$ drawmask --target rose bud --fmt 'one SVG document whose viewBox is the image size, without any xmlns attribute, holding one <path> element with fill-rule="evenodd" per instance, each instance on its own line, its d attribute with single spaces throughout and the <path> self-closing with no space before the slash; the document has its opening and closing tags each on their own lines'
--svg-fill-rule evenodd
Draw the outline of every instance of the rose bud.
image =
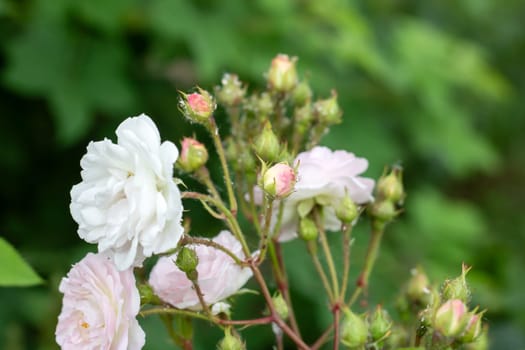
<svg viewBox="0 0 525 350">
<path fill-rule="evenodd" d="M 182 113 L 189 119 L 195 122 L 203 123 L 209 120 L 216 108 L 216 104 L 213 98 L 209 92 L 198 87 L 198 92 L 189 94 L 181 93 L 181 98 L 179 102 L 179 107 Z"/>
<path fill-rule="evenodd" d="M 295 65 L 297 60 L 295 57 L 291 58 L 288 55 L 280 54 L 273 59 L 269 70 L 267 74 L 268 84 L 271 89 L 280 92 L 287 92 L 292 90 L 297 84 L 298 78 L 296 69 Z"/>
<path fill-rule="evenodd" d="M 291 167 L 285 163 L 278 163 L 267 169 L 263 174 L 262 183 L 262 187 L 265 192 L 271 196 L 275 198 L 283 198 L 289 195 L 293 191 L 296 180 L 295 170 Z"/>
</svg>

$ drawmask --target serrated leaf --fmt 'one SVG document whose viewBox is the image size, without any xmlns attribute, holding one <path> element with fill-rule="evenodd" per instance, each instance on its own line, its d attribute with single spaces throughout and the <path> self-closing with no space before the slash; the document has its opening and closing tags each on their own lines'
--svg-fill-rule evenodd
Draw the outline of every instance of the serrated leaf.
<svg viewBox="0 0 525 350">
<path fill-rule="evenodd" d="M 0 237 L 0 286 L 9 287 L 16 286 L 20 287 L 37 285 L 43 282 L 42 280 L 24 260 L 14 248 L 4 239 Z"/>
</svg>

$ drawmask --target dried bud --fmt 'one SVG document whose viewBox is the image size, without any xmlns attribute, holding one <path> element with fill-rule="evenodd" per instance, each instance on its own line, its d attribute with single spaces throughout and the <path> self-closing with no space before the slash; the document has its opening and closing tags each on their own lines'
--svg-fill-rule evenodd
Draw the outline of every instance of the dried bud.
<svg viewBox="0 0 525 350">
<path fill-rule="evenodd" d="M 246 93 L 246 89 L 239 80 L 237 75 L 233 74 L 225 73 L 222 78 L 221 82 L 221 86 L 216 86 L 216 94 L 218 102 L 226 106 L 230 107 L 238 105 L 242 100 Z"/>
<path fill-rule="evenodd" d="M 464 331 L 471 316 L 467 312 L 467 308 L 461 300 L 457 299 L 453 299 L 448 301 L 447 301 L 438 308 L 434 317 L 434 328 L 443 335 L 449 337 L 457 337 Z"/>
<path fill-rule="evenodd" d="M 466 279 L 466 275 L 469 271 L 471 269 L 464 264 L 462 266 L 462 271 L 461 275 L 454 279 L 445 281 L 445 282 L 442 288 L 442 295 L 445 300 L 456 299 L 462 300 L 464 303 L 468 303 L 470 299 L 470 290 L 467 284 Z"/>
<path fill-rule="evenodd" d="M 377 186 L 377 195 L 378 199 L 382 199 L 396 203 L 402 202 L 405 196 L 402 180 L 402 168 L 397 166 L 393 167 L 392 171 L 387 175 L 382 176 L 378 181 Z"/>
<path fill-rule="evenodd" d="M 461 335 L 460 340 L 465 343 L 468 343 L 476 341 L 479 338 L 483 331 L 482 322 L 482 318 L 485 311 L 478 313 L 473 312 L 469 314 L 469 317 L 467 323 L 466 328 L 463 334 Z"/>
<path fill-rule="evenodd" d="M 411 301 L 419 304 L 426 305 L 429 303 L 431 295 L 429 285 L 429 281 L 427 276 L 421 267 L 418 267 L 411 270 L 411 277 L 408 282 L 406 292 L 408 297 Z"/>
<path fill-rule="evenodd" d="M 382 309 L 382 308 L 379 304 L 376 309 L 372 315 L 370 321 L 370 332 L 373 340 L 376 341 L 383 338 L 387 336 L 392 326 L 392 322 L 390 317 L 386 310 Z"/>
<path fill-rule="evenodd" d="M 338 204 L 335 208 L 335 212 L 336 216 L 341 222 L 346 223 L 351 223 L 357 218 L 358 214 L 358 210 L 356 205 L 350 196 L 346 195 Z"/>
<path fill-rule="evenodd" d="M 232 332 L 230 328 L 226 328 L 224 332 L 225 332 L 225 336 L 224 337 L 219 343 L 217 347 L 218 350 L 244 350 L 246 349 L 245 345 L 242 341 L 238 336 L 232 334 Z"/>
<path fill-rule="evenodd" d="M 184 246 L 179 252 L 176 259 L 175 264 L 182 272 L 185 272 L 188 279 L 192 281 L 196 281 L 198 277 L 197 267 L 199 260 L 197 255 L 194 249 Z"/>
<path fill-rule="evenodd" d="M 342 321 L 340 326 L 341 332 L 341 342 L 346 346 L 350 348 L 354 348 L 362 346 L 367 342 L 368 332 L 368 328 L 367 324 L 363 318 L 355 314 L 349 309 L 343 309 L 344 317 Z"/>
<path fill-rule="evenodd" d="M 292 95 L 292 99 L 293 103 L 297 106 L 302 106 L 304 105 L 311 100 L 312 96 L 312 91 L 307 81 L 301 81 L 295 88 Z"/>
<path fill-rule="evenodd" d="M 211 94 L 201 88 L 197 88 L 198 92 L 194 93 L 188 94 L 181 92 L 181 98 L 179 102 L 179 107 L 181 111 L 186 117 L 195 122 L 202 123 L 207 122 L 212 115 L 216 108 L 216 104 Z"/>
<path fill-rule="evenodd" d="M 255 139 L 254 146 L 255 151 L 259 157 L 268 162 L 273 162 L 277 160 L 281 151 L 279 141 L 277 137 L 272 130 L 271 123 L 267 121 L 264 126 L 262 133 Z"/>
<path fill-rule="evenodd" d="M 280 54 L 273 59 L 269 70 L 267 76 L 269 88 L 275 91 L 280 92 L 288 92 L 292 90 L 297 84 L 298 78 L 295 63 L 296 65 L 297 57 L 290 58 L 288 55 Z"/>
<path fill-rule="evenodd" d="M 285 163 L 277 163 L 268 169 L 264 171 L 262 179 L 262 187 L 264 191 L 272 197 L 281 199 L 289 195 L 293 191 L 296 181 L 296 177 L 295 170 L 291 167 Z"/>
<path fill-rule="evenodd" d="M 304 240 L 307 241 L 315 240 L 318 236 L 318 231 L 317 227 L 315 223 L 312 219 L 305 217 L 300 220 L 299 229 L 299 237 Z"/>
<path fill-rule="evenodd" d="M 281 318 L 281 319 L 285 320 L 288 318 L 289 314 L 289 310 L 287 305 L 281 293 L 276 293 L 272 298 L 273 304 L 278 314 Z"/>
<path fill-rule="evenodd" d="M 337 101 L 337 94 L 334 89 L 332 92 L 332 96 L 329 98 L 315 102 L 313 108 L 314 108 L 314 112 L 320 122 L 327 125 L 332 125 L 341 123 L 342 112 Z"/>
<path fill-rule="evenodd" d="M 188 172 L 192 172 L 196 170 L 205 165 L 208 159 L 208 153 L 206 148 L 203 144 L 192 138 L 187 138 L 187 137 L 182 140 L 181 145 L 181 153 L 177 163 L 184 171 Z"/>
</svg>

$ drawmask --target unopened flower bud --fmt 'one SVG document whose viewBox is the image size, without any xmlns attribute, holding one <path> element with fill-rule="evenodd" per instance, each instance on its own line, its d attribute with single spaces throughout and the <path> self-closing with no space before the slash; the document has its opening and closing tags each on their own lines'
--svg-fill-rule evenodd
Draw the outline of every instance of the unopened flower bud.
<svg viewBox="0 0 525 350">
<path fill-rule="evenodd" d="M 262 181 L 262 187 L 265 192 L 271 196 L 275 198 L 283 198 L 289 195 L 293 191 L 296 181 L 296 177 L 295 170 L 286 163 L 277 163 L 268 169 L 264 171 Z"/>
<path fill-rule="evenodd" d="M 344 316 L 340 326 L 341 334 L 341 342 L 346 346 L 350 348 L 354 348 L 362 346 L 367 342 L 368 332 L 368 328 L 367 324 L 363 318 L 357 315 L 348 309 L 343 309 Z"/>
<path fill-rule="evenodd" d="M 192 138 L 187 138 L 187 137 L 182 140 L 181 145 L 181 153 L 177 163 L 184 171 L 188 172 L 192 172 L 196 170 L 205 165 L 208 159 L 208 153 L 206 148 L 203 144 Z"/>
<path fill-rule="evenodd" d="M 337 124 L 341 123 L 342 112 L 337 101 L 337 94 L 334 89 L 331 97 L 323 100 L 318 100 L 313 106 L 315 114 L 320 122 L 324 124 L 331 125 Z"/>
<path fill-rule="evenodd" d="M 292 98 L 293 103 L 297 106 L 302 106 L 312 99 L 312 91 L 308 82 L 303 80 L 298 84 L 297 85 L 293 91 Z"/>
<path fill-rule="evenodd" d="M 272 298 L 273 304 L 277 312 L 281 319 L 285 320 L 288 318 L 289 314 L 289 310 L 287 304 L 284 299 L 281 293 L 276 293 Z"/>
<path fill-rule="evenodd" d="M 181 92 L 181 98 L 179 102 L 179 107 L 182 113 L 189 119 L 195 122 L 202 123 L 207 122 L 212 115 L 216 108 L 216 104 L 213 98 L 209 92 L 198 87 L 198 92 L 187 94 Z"/>
<path fill-rule="evenodd" d="M 394 167 L 391 172 L 387 175 L 382 176 L 378 181 L 377 187 L 377 197 L 395 203 L 399 203 L 404 199 L 405 195 L 403 187 L 402 178 L 402 169 L 399 167 Z"/>
<path fill-rule="evenodd" d="M 484 312 L 477 313 L 473 312 L 469 316 L 467 323 L 466 328 L 463 334 L 461 336 L 459 340 L 465 343 L 468 343 L 476 341 L 479 338 L 483 331 L 482 323 L 482 319 Z"/>
<path fill-rule="evenodd" d="M 138 287 L 141 303 L 141 305 L 148 304 L 160 304 L 162 303 L 159 297 L 154 293 L 152 288 L 150 285 L 146 284 L 139 284 Z"/>
<path fill-rule="evenodd" d="M 389 315 L 386 310 L 382 309 L 382 308 L 379 304 L 376 309 L 372 315 L 370 321 L 370 332 L 373 340 L 376 341 L 383 338 L 388 335 L 392 326 L 392 321 Z"/>
<path fill-rule="evenodd" d="M 467 308 L 461 300 L 457 299 L 453 299 L 447 301 L 438 308 L 434 317 L 434 328 L 443 335 L 449 337 L 457 337 L 465 330 L 469 317 L 470 319 Z"/>
<path fill-rule="evenodd" d="M 307 217 L 305 217 L 300 220 L 299 227 L 299 237 L 304 240 L 307 241 L 315 240 L 318 236 L 318 230 L 316 225 L 314 221 Z"/>
<path fill-rule="evenodd" d="M 269 70 L 267 76 L 269 88 L 275 91 L 282 92 L 288 92 L 292 90 L 297 84 L 298 78 L 296 66 L 297 57 L 290 58 L 288 55 L 280 54 L 273 59 Z"/>
<path fill-rule="evenodd" d="M 215 90 L 218 102 L 226 106 L 230 107 L 238 105 L 242 100 L 246 93 L 246 88 L 242 86 L 242 84 L 238 78 L 236 74 L 225 73 L 222 78 L 221 82 L 221 86 L 217 86 Z"/>
<path fill-rule="evenodd" d="M 465 350 L 488 350 L 489 348 L 488 327 L 485 325 L 482 330 L 480 335 L 472 342 L 468 343 L 464 345 Z"/>
<path fill-rule="evenodd" d="M 225 334 L 224 338 L 220 341 L 217 347 L 218 350 L 244 350 L 246 349 L 245 345 L 242 341 L 238 336 L 232 334 L 232 332 L 230 328 L 226 328 L 225 330 Z"/>
<path fill-rule="evenodd" d="M 294 110 L 294 131 L 300 135 L 303 135 L 310 130 L 313 119 L 313 113 L 311 104 L 308 103 Z"/>
<path fill-rule="evenodd" d="M 390 221 L 396 217 L 398 213 L 393 202 L 385 200 L 378 200 L 371 204 L 369 208 L 369 212 L 373 219 L 377 220 L 377 221 L 382 223 L 386 223 Z"/>
<path fill-rule="evenodd" d="M 341 200 L 335 208 L 335 212 L 336 216 L 341 222 L 346 223 L 350 223 L 354 221 L 358 215 L 358 210 L 356 205 L 352 199 L 347 195 Z"/>
<path fill-rule="evenodd" d="M 466 275 L 469 271 L 471 269 L 464 264 L 462 266 L 462 271 L 461 275 L 451 280 L 446 280 L 442 288 L 442 295 L 445 300 L 453 299 L 457 299 L 461 300 L 465 303 L 468 303 L 470 299 L 470 289 L 467 284 L 466 279 Z"/>
<path fill-rule="evenodd" d="M 259 157 L 268 162 L 273 162 L 277 160 L 281 151 L 279 141 L 277 137 L 272 130 L 271 124 L 268 120 L 264 126 L 262 133 L 255 139 L 254 146 L 255 151 Z"/>
<path fill-rule="evenodd" d="M 194 249 L 184 246 L 179 252 L 176 259 L 175 264 L 182 272 L 185 272 L 188 279 L 192 281 L 196 281 L 198 277 L 197 267 L 199 260 L 197 255 Z"/>
<path fill-rule="evenodd" d="M 411 274 L 412 275 L 408 282 L 406 292 L 409 299 L 413 302 L 424 305 L 428 304 L 431 295 L 430 294 L 429 281 L 427 276 L 421 267 L 416 268 L 412 269 Z"/>
</svg>

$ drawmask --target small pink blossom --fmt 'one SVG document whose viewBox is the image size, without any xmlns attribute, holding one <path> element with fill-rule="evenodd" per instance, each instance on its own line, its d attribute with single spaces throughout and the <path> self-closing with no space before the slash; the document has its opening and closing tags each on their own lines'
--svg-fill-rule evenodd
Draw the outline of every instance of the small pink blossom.
<svg viewBox="0 0 525 350">
<path fill-rule="evenodd" d="M 323 206 L 324 225 L 326 230 L 333 231 L 339 230 L 342 222 L 337 218 L 334 207 L 347 195 L 357 204 L 362 204 L 372 200 L 372 192 L 374 185 L 374 180 L 359 176 L 368 168 L 368 161 L 364 158 L 357 157 L 352 153 L 342 150 L 333 151 L 326 147 L 317 146 L 309 151 L 300 153 L 294 163 L 298 164 L 297 173 L 297 181 L 293 193 L 284 200 L 280 241 L 287 241 L 297 236 L 299 218 L 298 207 L 300 203 L 305 202 L 317 203 Z"/>
<path fill-rule="evenodd" d="M 238 291 L 252 275 L 251 269 L 241 267 L 227 254 L 213 247 L 202 245 L 195 245 L 194 248 L 199 260 L 197 267 L 199 285 L 203 293 L 205 302 L 209 305 L 222 301 Z M 161 299 L 177 308 L 199 310 L 201 306 L 197 295 L 185 273 L 178 269 L 174 263 L 177 258 L 176 254 L 169 257 L 161 257 L 150 273 L 149 282 L 155 292 Z M 242 260 L 244 257 L 241 245 L 235 237 L 228 231 L 223 231 L 212 240 L 226 248 Z"/>
<path fill-rule="evenodd" d="M 145 342 L 145 335 L 135 318 L 139 311 L 140 305 L 140 299 L 132 269 L 118 271 L 113 262 L 107 257 L 101 254 L 88 253 L 81 261 L 74 265 L 66 277 L 62 279 L 58 290 L 64 294 L 62 309 L 58 319 L 56 331 L 56 340 L 62 349 L 87 349 L 130 350 L 141 349 Z"/>
<path fill-rule="evenodd" d="M 274 165 L 268 169 L 264 172 L 262 181 L 263 188 L 266 192 L 272 196 L 277 198 L 281 198 L 285 197 L 291 193 L 294 187 L 296 181 L 296 177 L 294 169 L 285 163 L 279 163 Z"/>
</svg>

